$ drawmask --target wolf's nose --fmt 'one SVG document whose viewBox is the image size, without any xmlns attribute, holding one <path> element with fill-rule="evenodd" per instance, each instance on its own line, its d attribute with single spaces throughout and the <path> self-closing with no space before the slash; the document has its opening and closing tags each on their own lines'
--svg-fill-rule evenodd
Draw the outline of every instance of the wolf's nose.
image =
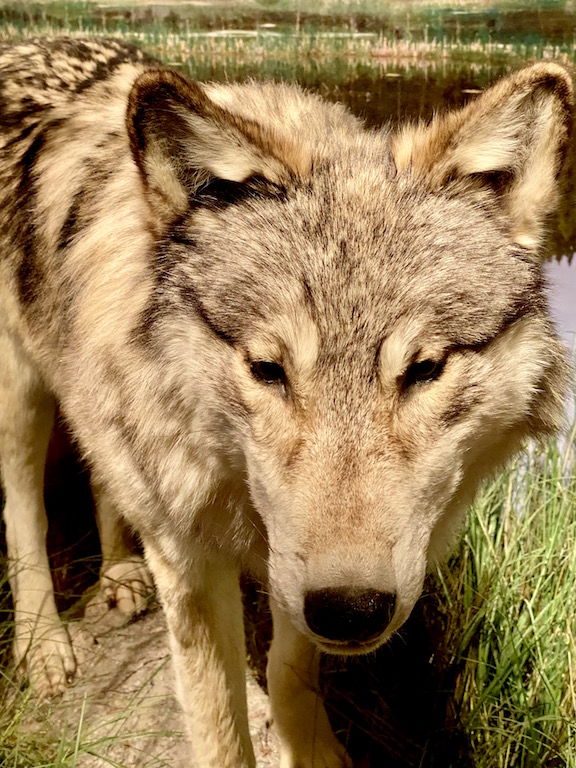
<svg viewBox="0 0 576 768">
<path fill-rule="evenodd" d="M 346 588 L 329 588 L 322 590 L 309 591 L 305 596 L 304 611 L 307 624 L 312 631 L 321 637 L 336 641 L 362 643 L 380 636 L 391 621 L 394 611 L 396 598 L 396 594 L 371 590 L 357 590 Z"/>
</svg>

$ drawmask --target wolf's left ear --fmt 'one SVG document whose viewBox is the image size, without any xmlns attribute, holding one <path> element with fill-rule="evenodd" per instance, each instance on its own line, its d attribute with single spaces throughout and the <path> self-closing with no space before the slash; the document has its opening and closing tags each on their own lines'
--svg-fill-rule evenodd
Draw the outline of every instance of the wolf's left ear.
<svg viewBox="0 0 576 768">
<path fill-rule="evenodd" d="M 184 212 L 200 190 L 215 181 L 232 182 L 220 186 L 228 196 L 241 194 L 241 186 L 248 180 L 257 176 L 260 187 L 281 185 L 288 172 L 282 157 L 283 148 L 277 138 L 257 123 L 235 115 L 215 103 L 198 83 L 184 78 L 175 72 L 159 68 L 147 71 L 137 78 L 129 95 L 126 123 L 132 154 L 141 176 L 154 219 L 160 228 Z M 218 184 L 212 184 L 211 189 L 218 190 Z"/>
<path fill-rule="evenodd" d="M 508 216 L 514 241 L 527 248 L 536 249 L 542 236 L 545 217 L 556 209 L 559 193 L 558 177 L 568 145 L 572 126 L 574 101 L 574 87 L 569 73 L 558 64 L 539 63 L 519 71 L 500 82 L 462 109 L 435 117 L 429 126 L 408 127 L 393 137 L 392 150 L 397 170 L 411 172 L 431 190 L 457 194 L 469 192 L 481 199 L 497 200 Z"/>
</svg>

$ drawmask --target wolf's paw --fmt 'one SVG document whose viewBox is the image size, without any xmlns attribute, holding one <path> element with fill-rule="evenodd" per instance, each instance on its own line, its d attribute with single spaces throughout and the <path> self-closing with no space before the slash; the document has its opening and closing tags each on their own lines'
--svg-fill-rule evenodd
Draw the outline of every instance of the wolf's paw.
<svg viewBox="0 0 576 768">
<path fill-rule="evenodd" d="M 101 588 L 108 602 L 114 606 L 123 614 L 129 616 L 141 614 L 146 610 L 150 598 L 154 590 L 152 577 L 143 559 L 135 556 L 130 558 L 104 564 L 101 573 Z"/>
<path fill-rule="evenodd" d="M 42 698 L 56 696 L 62 693 L 78 671 L 68 632 L 59 620 L 34 622 L 29 621 L 17 622 L 14 649 L 14 656 L 18 672 L 27 678 L 36 695 Z"/>
</svg>

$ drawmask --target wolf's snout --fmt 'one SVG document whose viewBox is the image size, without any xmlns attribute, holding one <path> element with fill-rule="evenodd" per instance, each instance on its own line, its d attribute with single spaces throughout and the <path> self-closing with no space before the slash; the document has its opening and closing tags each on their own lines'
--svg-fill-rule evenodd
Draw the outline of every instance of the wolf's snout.
<svg viewBox="0 0 576 768">
<path fill-rule="evenodd" d="M 307 592 L 305 597 L 304 612 L 306 621 L 310 629 L 319 636 L 326 639 L 346 643 L 365 643 L 380 636 L 388 626 L 394 614 L 396 595 L 371 589 L 363 591 L 346 588 L 329 588 Z"/>
</svg>

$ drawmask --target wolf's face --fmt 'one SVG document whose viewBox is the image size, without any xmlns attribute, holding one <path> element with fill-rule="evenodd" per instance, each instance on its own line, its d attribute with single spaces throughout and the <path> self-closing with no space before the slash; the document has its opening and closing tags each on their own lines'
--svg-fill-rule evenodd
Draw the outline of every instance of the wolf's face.
<svg viewBox="0 0 576 768">
<path fill-rule="evenodd" d="M 214 409 L 227 416 L 231 450 L 244 458 L 250 494 L 268 532 L 270 589 L 299 628 L 331 651 L 364 651 L 379 644 L 404 622 L 420 594 L 427 565 L 452 539 L 461 511 L 471 499 L 479 481 L 501 463 L 529 433 L 531 414 L 543 411 L 541 387 L 558 353 L 544 320 L 540 269 L 526 249 L 510 239 L 504 218 L 490 208 L 482 209 L 475 198 L 423 192 L 409 175 L 396 172 L 386 137 L 364 138 L 351 157 L 340 157 L 304 185 L 281 190 L 253 188 L 252 194 L 223 201 L 223 183 L 216 204 L 211 194 L 179 225 L 178 242 L 165 247 L 172 264 L 170 292 L 203 316 L 208 342 L 201 367 L 211 384 Z M 177 338 L 191 338 L 183 325 Z"/>
<path fill-rule="evenodd" d="M 546 433 L 558 424 L 565 377 L 565 356 L 547 318 L 538 250 L 544 218 L 554 204 L 559 156 L 555 150 L 570 124 L 561 104 L 550 97 L 547 84 L 508 83 L 506 95 L 496 89 L 463 111 L 396 135 L 366 133 L 324 104 L 320 132 L 305 128 L 309 106 L 300 93 L 289 118 L 300 125 L 300 145 L 291 144 L 290 126 L 246 120 L 241 111 L 257 96 L 248 89 L 232 106 L 236 116 L 218 110 L 231 108 L 230 93 L 192 91 L 170 76 L 171 96 L 162 98 L 163 116 L 170 111 L 177 157 L 187 150 L 194 170 L 166 162 L 165 135 L 149 115 L 159 98 L 148 74 L 133 102 L 133 149 L 164 236 L 156 312 L 164 321 L 164 349 L 174 346 L 185 392 L 187 375 L 203 377 L 189 391 L 204 390 L 226 436 L 226 450 L 244 469 L 252 501 L 266 528 L 270 592 L 300 630 L 331 652 L 365 651 L 377 646 L 404 622 L 419 597 L 428 563 L 445 549 L 478 485 L 531 435 Z M 176 223 L 162 229 L 162 220 L 170 206 L 178 212 Z M 196 137 L 192 156 L 183 137 Z"/>
</svg>

